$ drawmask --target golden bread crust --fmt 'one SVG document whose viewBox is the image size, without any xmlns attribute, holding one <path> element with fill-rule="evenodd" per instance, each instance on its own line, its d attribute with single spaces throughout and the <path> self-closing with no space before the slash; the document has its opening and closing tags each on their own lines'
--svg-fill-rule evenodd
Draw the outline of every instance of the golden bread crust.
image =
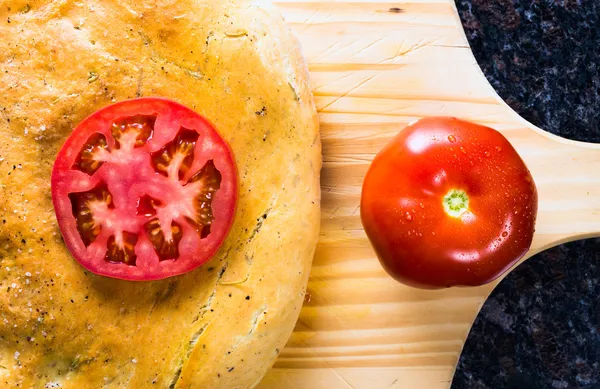
<svg viewBox="0 0 600 389">
<path fill-rule="evenodd" d="M 0 220 L 0 285 L 5 292 L 0 297 L 0 387 L 41 388 L 48 387 L 75 388 L 251 388 L 258 383 L 290 335 L 301 306 L 319 227 L 319 176 L 321 157 L 317 118 L 308 83 L 308 72 L 295 38 L 273 6 L 260 1 L 184 0 L 161 0 L 21 1 L 0 4 Z M 57 151 L 78 122 L 104 105 L 138 96 L 163 96 L 179 102 L 207 117 L 233 148 L 239 173 L 240 195 L 235 222 L 219 253 L 209 263 L 188 274 L 156 282 L 129 282 L 92 275 L 74 261 L 61 241 L 50 198 L 50 171 Z"/>
</svg>

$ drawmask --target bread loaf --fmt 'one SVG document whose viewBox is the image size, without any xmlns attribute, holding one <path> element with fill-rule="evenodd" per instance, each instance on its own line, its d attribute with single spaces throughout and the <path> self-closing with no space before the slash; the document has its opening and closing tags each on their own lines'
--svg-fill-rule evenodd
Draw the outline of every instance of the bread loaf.
<svg viewBox="0 0 600 389">
<path fill-rule="evenodd" d="M 308 83 L 308 72 L 295 37 L 273 6 L 263 1 L 186 0 L 88 0 L 16 0 L 0 5 L 0 287 L 0 388 L 166 388 L 241 389 L 254 387 L 272 364 L 291 333 L 298 316 L 319 231 L 319 176 L 321 157 L 318 122 Z M 208 118 L 232 148 L 239 173 L 239 202 L 233 227 L 217 255 L 204 266 L 183 275 L 153 282 L 131 282 L 98 276 L 87 271 L 72 258 L 61 239 L 50 197 L 50 174 L 56 154 L 74 127 L 89 114 L 111 103 L 141 96 L 161 96 L 180 102 Z"/>
</svg>

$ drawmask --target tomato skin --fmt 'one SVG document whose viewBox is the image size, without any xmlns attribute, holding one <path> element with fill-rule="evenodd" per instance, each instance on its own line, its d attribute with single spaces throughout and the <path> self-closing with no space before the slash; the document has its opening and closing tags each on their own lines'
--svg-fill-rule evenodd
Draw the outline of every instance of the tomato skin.
<svg viewBox="0 0 600 389">
<path fill-rule="evenodd" d="M 237 170 L 231 149 L 207 120 L 185 106 L 167 99 L 156 97 L 146 97 L 119 102 L 101 109 L 83 120 L 73 131 L 58 154 L 53 167 L 51 182 L 53 204 L 64 242 L 75 259 L 85 268 L 96 274 L 127 280 L 140 281 L 156 280 L 181 274 L 192 270 L 211 259 L 223 242 L 233 224 L 238 196 L 238 181 Z M 172 222 L 179 228 L 183 228 L 183 239 L 177 243 L 181 255 L 174 259 L 160 260 L 144 229 L 152 218 L 139 213 L 140 193 L 152 195 L 166 204 L 184 199 L 192 203 L 195 197 L 185 195 L 174 190 L 190 183 L 183 183 L 208 162 L 214 165 L 221 177 L 219 189 L 210 194 L 212 211 L 215 220 L 207 237 L 195 236 L 192 232 L 194 226 L 192 222 L 181 215 L 175 216 Z M 115 220 L 122 226 L 125 236 L 136 235 L 135 250 L 137 261 L 135 266 L 125 263 L 117 263 L 105 260 L 106 244 L 115 238 L 108 231 L 98 236 L 98 240 L 86 245 L 79 231 L 73 201 L 68 195 L 93 189 L 100 182 L 108 183 L 115 209 Z M 97 134 L 104 136 L 108 145 L 113 151 L 120 147 L 111 132 L 111 126 L 123 118 L 135 117 L 137 115 L 147 115 L 155 118 L 154 133 L 140 145 L 136 145 L 129 161 L 106 162 L 92 174 L 75 169 L 87 141 Z M 168 186 L 163 184 L 169 179 L 160 175 L 151 165 L 151 155 L 158 152 L 184 128 L 198 133 L 197 150 L 203 151 L 194 157 L 185 179 L 173 179 Z"/>
<path fill-rule="evenodd" d="M 533 239 L 538 200 L 536 186 L 526 165 L 506 138 L 491 128 L 449 117 L 430 117 L 411 124 L 401 131 L 374 159 L 364 180 L 361 199 L 361 219 L 366 233 L 382 265 L 391 276 L 402 283 L 421 288 L 441 288 L 453 286 L 475 286 L 484 284 L 496 279 L 527 253 Z M 468 210 L 458 217 L 453 217 L 446 213 L 443 204 L 444 196 L 452 189 L 464 190 L 469 197 Z"/>
</svg>

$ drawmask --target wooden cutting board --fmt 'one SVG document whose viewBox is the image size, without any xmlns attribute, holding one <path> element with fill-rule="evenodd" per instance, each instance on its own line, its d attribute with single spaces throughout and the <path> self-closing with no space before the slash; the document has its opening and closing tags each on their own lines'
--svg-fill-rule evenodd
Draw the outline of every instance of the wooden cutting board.
<svg viewBox="0 0 600 389">
<path fill-rule="evenodd" d="M 501 100 L 486 80 L 472 55 L 452 0 L 422 0 L 383 2 L 363 2 L 359 0 L 344 2 L 310 1 L 277 2 L 300 39 L 310 67 L 312 86 L 320 114 L 324 164 L 322 172 L 322 230 L 308 287 L 307 298 L 294 333 L 271 371 L 259 385 L 259 389 L 310 389 L 449 388 L 457 360 L 473 320 L 496 283 L 477 288 L 456 288 L 438 291 L 425 291 L 402 286 L 388 277 L 379 264 L 361 226 L 359 215 L 359 202 L 362 180 L 371 160 L 390 138 L 413 120 L 432 115 L 453 115 L 499 129 L 512 142 L 531 170 L 539 191 L 539 210 L 536 233 L 530 255 L 566 241 L 599 235 L 600 229 L 600 146 L 570 141 L 548 134 L 522 119 Z"/>
</svg>

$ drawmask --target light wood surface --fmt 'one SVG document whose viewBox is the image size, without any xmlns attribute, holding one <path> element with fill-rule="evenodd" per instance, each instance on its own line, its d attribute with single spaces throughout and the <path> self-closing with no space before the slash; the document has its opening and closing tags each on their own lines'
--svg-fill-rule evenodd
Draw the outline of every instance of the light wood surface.
<svg viewBox="0 0 600 389">
<path fill-rule="evenodd" d="M 277 3 L 299 37 L 310 66 L 313 89 L 320 114 L 324 161 L 322 176 L 322 230 L 308 287 L 307 299 L 294 333 L 272 370 L 259 385 L 259 389 L 417 388 L 432 389 L 449 388 L 457 360 L 473 320 L 496 283 L 479 288 L 426 291 L 402 286 L 391 280 L 381 268 L 362 230 L 359 215 L 359 200 L 362 180 L 371 160 L 390 138 L 411 121 L 428 115 L 450 115 L 485 124 L 502 131 L 518 150 L 533 173 L 539 192 L 539 211 L 536 233 L 530 255 L 562 242 L 598 235 L 600 228 L 600 146 L 565 140 L 548 134 L 526 122 L 503 103 L 483 76 L 469 48 L 452 0 L 413 0 L 409 2 L 369 2 L 281 1 Z"/>
</svg>

